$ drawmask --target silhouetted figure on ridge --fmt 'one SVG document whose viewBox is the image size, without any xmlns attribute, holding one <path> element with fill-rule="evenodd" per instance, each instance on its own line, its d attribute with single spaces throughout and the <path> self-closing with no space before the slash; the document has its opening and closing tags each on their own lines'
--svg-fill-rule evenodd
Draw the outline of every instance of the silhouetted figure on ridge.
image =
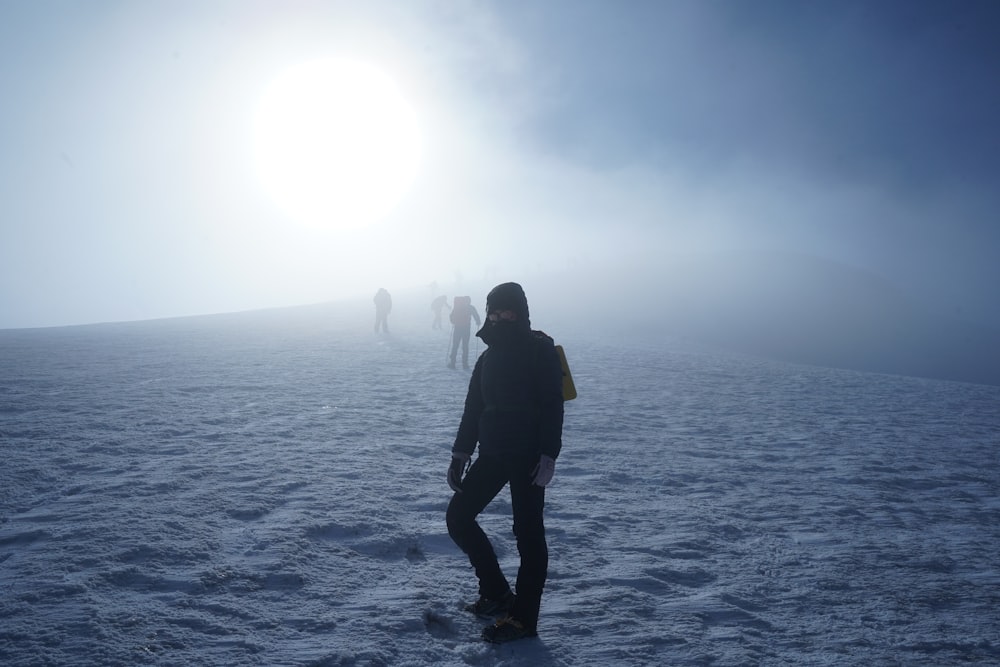
<svg viewBox="0 0 1000 667">
<path fill-rule="evenodd" d="M 434 319 L 432 325 L 432 329 L 442 329 L 442 312 L 445 307 L 451 308 L 447 304 L 447 299 L 446 295 L 440 295 L 431 301 L 431 308 L 434 313 Z"/>
<path fill-rule="evenodd" d="M 376 311 L 374 331 L 378 333 L 381 329 L 384 333 L 388 333 L 387 319 L 392 307 L 392 301 L 390 293 L 384 288 L 379 288 L 373 299 Z"/>
<path fill-rule="evenodd" d="M 448 368 L 455 369 L 457 352 L 460 344 L 462 348 L 462 361 L 463 369 L 468 369 L 468 351 L 471 332 L 471 319 L 475 320 L 477 327 L 482 323 L 475 308 L 471 303 L 471 296 L 456 296 L 450 318 L 453 325 L 452 342 L 449 359 Z"/>
</svg>

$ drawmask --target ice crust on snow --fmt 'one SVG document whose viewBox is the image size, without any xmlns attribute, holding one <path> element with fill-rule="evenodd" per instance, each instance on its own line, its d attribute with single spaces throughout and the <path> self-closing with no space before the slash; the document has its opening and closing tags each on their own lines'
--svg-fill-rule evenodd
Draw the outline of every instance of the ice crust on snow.
<svg viewBox="0 0 1000 667">
<path fill-rule="evenodd" d="M 749 665 L 958 664 L 1000 662 L 1000 472 L 1000 388 L 782 364 L 667 341 L 654 345 L 599 340 L 578 332 L 547 330 L 566 348 L 581 397 L 567 405 L 563 450 L 546 501 L 551 570 L 537 639 L 497 648 L 477 641 L 480 623 L 459 610 L 476 592 L 471 568 L 447 535 L 443 516 L 450 494 L 444 476 L 469 374 L 444 368 L 448 332 L 390 319 L 392 336 L 373 336 L 368 314 L 329 308 L 0 333 L 0 663 L 7 665 Z M 512 581 L 518 559 L 503 493 L 482 517 Z"/>
</svg>

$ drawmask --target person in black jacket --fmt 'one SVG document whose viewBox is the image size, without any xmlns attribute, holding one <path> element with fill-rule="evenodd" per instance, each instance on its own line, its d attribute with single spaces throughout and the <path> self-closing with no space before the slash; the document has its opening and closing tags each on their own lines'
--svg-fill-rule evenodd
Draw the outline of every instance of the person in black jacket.
<svg viewBox="0 0 1000 667">
<path fill-rule="evenodd" d="M 479 599 L 465 608 L 481 617 L 503 617 L 484 629 L 482 638 L 497 643 L 536 635 L 541 598 L 547 574 L 548 555 L 543 518 L 545 487 L 551 480 L 560 450 L 563 420 L 562 369 L 552 338 L 531 329 L 527 301 L 520 284 L 506 282 L 494 288 L 487 297 L 487 320 L 477 335 L 489 346 L 475 364 L 453 450 L 447 478 L 454 493 L 447 510 L 447 524 L 450 537 L 466 553 L 479 581 Z M 514 531 L 521 560 L 514 593 L 501 570 L 493 546 L 475 519 L 508 483 L 510 487 Z M 469 465 L 478 441 L 480 455 Z"/>
</svg>

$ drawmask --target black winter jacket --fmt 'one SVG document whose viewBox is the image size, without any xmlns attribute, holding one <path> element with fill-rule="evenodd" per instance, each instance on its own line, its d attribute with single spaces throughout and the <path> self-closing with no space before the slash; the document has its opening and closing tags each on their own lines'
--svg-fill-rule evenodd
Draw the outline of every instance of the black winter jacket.
<svg viewBox="0 0 1000 667">
<path fill-rule="evenodd" d="M 562 367 L 552 339 L 543 333 L 504 324 L 488 325 L 477 333 L 489 347 L 477 360 L 471 377 L 463 414 L 452 451 L 472 454 L 478 441 L 481 454 L 497 457 L 520 454 L 535 456 L 543 453 L 556 460 L 560 452 L 564 409 L 562 393 Z"/>
</svg>

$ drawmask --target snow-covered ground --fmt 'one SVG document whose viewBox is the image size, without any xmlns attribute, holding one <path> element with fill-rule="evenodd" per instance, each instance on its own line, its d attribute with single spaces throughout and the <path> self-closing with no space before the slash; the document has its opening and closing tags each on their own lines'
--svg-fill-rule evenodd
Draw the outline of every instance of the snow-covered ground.
<svg viewBox="0 0 1000 667">
<path fill-rule="evenodd" d="M 431 331 L 429 309 L 392 315 L 392 337 L 373 335 L 369 305 L 361 312 L 333 305 L 237 315 L 0 333 L 0 663 L 10 665 L 932 665 L 1000 662 L 1000 388 L 787 365 L 706 350 L 672 341 L 646 345 L 548 326 L 537 312 L 534 321 L 566 347 L 581 397 L 567 405 L 564 445 L 546 507 L 551 564 L 538 639 L 497 647 L 478 641 L 480 623 L 459 610 L 476 592 L 471 568 L 447 535 L 443 517 L 450 494 L 444 476 L 469 374 L 444 368 L 448 331 Z M 512 579 L 518 562 L 503 494 L 482 518 Z"/>
</svg>

